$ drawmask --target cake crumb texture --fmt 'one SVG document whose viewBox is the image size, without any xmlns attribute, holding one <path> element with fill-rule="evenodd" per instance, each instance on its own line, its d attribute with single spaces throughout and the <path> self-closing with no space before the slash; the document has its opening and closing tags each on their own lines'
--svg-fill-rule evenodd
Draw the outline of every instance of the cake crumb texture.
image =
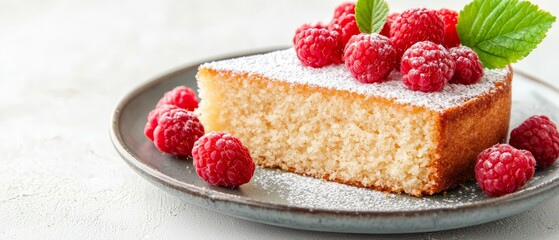
<svg viewBox="0 0 559 240">
<path fill-rule="evenodd" d="M 495 72 L 508 72 L 500 80 L 492 80 L 491 87 L 474 86 L 467 89 L 476 89 L 477 95 L 461 101 L 461 105 L 454 105 L 447 102 L 441 105 L 431 103 L 432 99 L 421 99 L 425 104 L 413 104 L 401 100 L 415 97 L 393 98 L 385 96 L 383 90 L 372 90 L 366 94 L 360 94 L 342 87 L 329 87 L 317 84 L 318 80 L 308 81 L 293 81 L 270 78 L 270 74 L 263 74 L 252 71 L 243 72 L 235 66 L 225 67 L 225 62 L 201 65 L 197 76 L 201 101 L 198 111 L 200 119 L 207 131 L 226 131 L 239 138 L 248 147 L 255 162 L 264 167 L 278 168 L 300 174 L 342 183 L 398 193 L 405 193 L 417 196 L 439 192 L 458 186 L 473 177 L 473 162 L 478 152 L 505 139 L 510 115 L 510 68 Z M 331 77 L 335 82 L 340 72 L 334 67 L 328 71 L 335 72 Z M 388 88 L 404 86 L 390 80 Z M 440 96 L 453 96 L 445 90 Z M 225 60 L 230 63 L 242 60 Z M 419 93 L 424 96 L 433 94 Z M 252 60 L 244 58 L 250 64 Z M 303 78 L 309 78 L 297 72 Z M 363 90 L 369 87 L 359 86 Z"/>
</svg>

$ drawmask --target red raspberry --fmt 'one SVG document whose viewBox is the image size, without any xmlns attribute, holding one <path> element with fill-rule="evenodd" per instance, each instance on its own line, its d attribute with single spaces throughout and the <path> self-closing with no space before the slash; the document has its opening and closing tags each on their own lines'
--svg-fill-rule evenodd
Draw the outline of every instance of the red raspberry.
<svg viewBox="0 0 559 240">
<path fill-rule="evenodd" d="M 360 33 L 360 31 L 357 24 L 356 19 L 354 14 L 344 14 L 339 17 L 334 19 L 333 20 L 328 27 L 328 29 L 332 31 L 336 31 L 340 32 L 342 45 L 345 46 L 346 44 L 353 35 L 356 35 Z"/>
<path fill-rule="evenodd" d="M 204 134 L 204 128 L 196 116 L 192 112 L 182 109 L 173 109 L 162 114 L 158 120 L 158 124 L 153 133 L 155 146 L 162 152 L 178 156 L 190 156 L 194 142 Z"/>
<path fill-rule="evenodd" d="M 449 83 L 456 83 L 463 84 L 467 85 L 476 83 L 480 81 L 484 73 L 482 64 L 478 57 L 477 53 L 468 47 L 464 46 L 450 48 L 449 51 L 456 65 L 455 73 Z"/>
<path fill-rule="evenodd" d="M 498 144 L 481 152 L 477 157 L 475 168 L 475 174 L 478 186 L 489 196 L 496 197 L 511 193 L 521 187 L 534 175 L 536 161 L 530 152 L 523 150 L 519 150 L 507 144 Z"/>
<path fill-rule="evenodd" d="M 458 35 L 456 27 L 458 20 L 458 16 L 459 16 L 458 12 L 452 10 L 446 9 L 441 9 L 437 11 L 437 12 L 444 23 L 445 33 L 445 40 L 443 44 L 446 48 L 450 48 L 459 46 L 460 44 L 460 39 Z"/>
<path fill-rule="evenodd" d="M 400 16 L 400 13 L 396 12 L 389 14 L 386 21 L 384 26 L 380 33 L 382 35 L 387 36 L 385 37 L 390 37 L 390 31 L 392 23 Z"/>
<path fill-rule="evenodd" d="M 366 83 L 383 82 L 396 66 L 396 52 L 387 37 L 377 34 L 360 34 L 352 37 L 346 45 L 344 59 L 346 67 L 355 78 L 361 82 Z"/>
<path fill-rule="evenodd" d="M 191 111 L 195 110 L 198 106 L 198 100 L 194 91 L 186 86 L 179 86 L 170 91 L 166 92 L 162 98 L 161 98 L 156 107 L 157 108 L 165 104 L 175 105 L 186 110 Z"/>
<path fill-rule="evenodd" d="M 145 136 L 153 142 L 154 136 L 153 134 L 155 129 L 158 125 L 158 120 L 161 115 L 166 112 L 168 112 L 173 109 L 178 109 L 180 108 L 174 105 L 165 104 L 163 105 L 158 107 L 154 109 L 149 113 L 147 118 L 148 120 L 145 126 L 144 131 Z"/>
<path fill-rule="evenodd" d="M 542 169 L 550 166 L 555 163 L 559 155 L 559 133 L 556 125 L 546 116 L 540 116 L 536 115 L 529 118 L 516 128 L 512 130 L 509 142 L 512 146 L 529 151 L 533 154 L 537 162 L 537 167 Z"/>
<path fill-rule="evenodd" d="M 309 28 L 296 35 L 295 44 L 295 50 L 299 59 L 303 64 L 311 67 L 318 68 L 328 65 L 342 63 L 343 51 L 343 47 L 340 34 L 336 31 L 330 31 L 326 29 Z"/>
<path fill-rule="evenodd" d="M 335 19 L 345 14 L 355 14 L 355 10 L 356 4 L 353 2 L 346 2 L 341 4 L 335 9 L 333 19 Z"/>
<path fill-rule="evenodd" d="M 392 43 L 396 49 L 399 57 L 411 46 L 416 43 L 422 41 L 430 41 L 439 44 L 443 43 L 445 34 L 444 27 L 444 23 L 437 13 L 436 11 L 423 8 L 418 8 L 414 9 L 410 9 L 403 12 L 401 14 L 394 22 L 391 26 L 390 34 Z"/>
<path fill-rule="evenodd" d="M 301 26 L 300 27 L 296 29 L 295 34 L 293 37 L 293 44 L 295 44 L 296 36 L 301 32 L 310 28 L 315 28 L 322 29 L 320 28 L 325 28 L 327 27 L 320 22 L 316 22 L 318 23 L 308 24 L 306 23 Z"/>
<path fill-rule="evenodd" d="M 227 133 L 219 132 L 215 132 L 204 135 L 196 142 L 192 151 L 194 166 L 198 175 L 207 182 L 213 185 L 228 187 L 236 187 L 249 182 L 255 170 L 255 165 L 248 150 L 239 139 Z"/>
<path fill-rule="evenodd" d="M 414 91 L 431 92 L 438 91 L 442 91 L 447 82 L 450 80 L 453 75 L 455 67 L 455 64 L 449 52 L 442 46 L 428 41 L 427 41 L 416 43 L 407 50 L 402 57 L 400 70 L 403 77 L 404 84 Z"/>
</svg>

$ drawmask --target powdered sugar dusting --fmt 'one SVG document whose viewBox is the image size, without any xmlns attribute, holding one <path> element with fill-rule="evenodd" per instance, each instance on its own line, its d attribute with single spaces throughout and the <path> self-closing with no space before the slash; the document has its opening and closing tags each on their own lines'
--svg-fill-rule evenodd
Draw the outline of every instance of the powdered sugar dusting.
<svg viewBox="0 0 559 240">
<path fill-rule="evenodd" d="M 462 105 L 473 98 L 482 94 L 494 90 L 496 82 L 503 81 L 509 70 L 507 68 L 491 70 L 485 68 L 485 74 L 480 83 L 470 85 L 454 84 L 447 84 L 442 92 L 426 93 L 409 90 L 401 80 L 401 76 L 396 70 L 388 77 L 388 81 L 382 83 L 364 84 L 353 78 L 343 65 L 328 66 L 323 68 L 314 68 L 303 66 L 296 56 L 294 48 L 264 54 L 207 63 L 202 65 L 201 67 L 222 71 L 230 71 L 236 73 L 256 74 L 265 77 L 294 84 L 307 84 L 326 88 L 343 90 L 365 95 L 369 97 L 380 97 L 392 99 L 400 103 L 426 107 L 438 111 Z"/>
<path fill-rule="evenodd" d="M 370 189 L 351 186 L 300 175 L 275 169 L 268 169 L 258 168 L 251 182 L 256 187 L 269 196 L 273 196 L 276 201 L 280 199 L 284 201 L 276 203 L 305 208 L 312 209 L 347 211 L 372 211 L 376 212 L 405 211 L 411 211 L 431 209 L 454 208 L 479 203 L 490 198 L 472 181 L 452 190 L 430 196 L 416 197 L 403 194 L 399 195 Z M 523 187 L 518 191 L 524 191 L 535 188 L 543 181 L 549 181 L 548 172 L 556 171 L 559 165 L 555 164 L 550 170 L 536 172 L 533 178 Z"/>
<path fill-rule="evenodd" d="M 258 185 L 258 188 L 265 190 L 268 194 L 279 195 L 279 199 L 285 199 L 288 205 L 313 209 L 322 209 L 356 211 L 400 211 L 426 209 L 432 209 L 453 207 L 478 201 L 487 198 L 473 182 L 465 185 L 457 189 L 449 191 L 445 194 L 423 197 L 416 197 L 403 194 L 401 195 L 388 193 L 336 183 L 299 175 L 279 170 L 259 169 L 254 177 L 252 182 Z"/>
</svg>

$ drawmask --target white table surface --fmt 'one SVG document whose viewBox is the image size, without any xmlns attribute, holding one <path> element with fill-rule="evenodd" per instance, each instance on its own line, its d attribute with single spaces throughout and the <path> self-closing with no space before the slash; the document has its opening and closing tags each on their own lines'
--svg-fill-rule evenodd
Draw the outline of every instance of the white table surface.
<svg viewBox="0 0 559 240">
<path fill-rule="evenodd" d="M 153 77 L 201 59 L 226 54 L 290 44 L 294 29 L 305 22 L 327 21 L 338 1 L 315 0 L 311 1 L 194 1 L 190 0 L 174 1 L 99 0 L 95 1 L 46 0 L 40 1 L 0 0 L 0 199 L 0 239 L 107 239 L 213 239 L 223 237 L 234 239 L 290 238 L 299 239 L 335 239 L 340 238 L 373 239 L 395 238 L 400 239 L 559 239 L 559 197 L 519 215 L 482 225 L 442 232 L 406 235 L 376 236 L 323 233 L 287 229 L 241 220 L 187 204 L 150 184 L 130 169 L 119 157 L 113 148 L 108 135 L 109 117 L 116 103 L 125 92 Z M 557 82 L 559 28 L 556 23 L 548 37 L 532 55 L 515 66 L 544 79 Z M 422 5 L 460 9 L 467 1 L 425 1 L 388 0 L 395 11 Z M 535 2 L 559 17 L 559 7 L 556 1 L 539 0 Z"/>
</svg>

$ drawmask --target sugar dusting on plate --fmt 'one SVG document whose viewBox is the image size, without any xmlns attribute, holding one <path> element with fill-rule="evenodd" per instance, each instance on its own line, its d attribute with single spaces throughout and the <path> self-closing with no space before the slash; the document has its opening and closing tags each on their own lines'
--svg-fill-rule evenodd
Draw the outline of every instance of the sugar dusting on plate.
<svg viewBox="0 0 559 240">
<path fill-rule="evenodd" d="M 294 48 L 269 53 L 213 62 L 203 64 L 201 67 L 222 71 L 230 71 L 234 73 L 242 73 L 255 74 L 278 81 L 282 81 L 294 84 L 307 84 L 326 88 L 343 90 L 365 95 L 369 97 L 380 97 L 393 99 L 400 103 L 426 107 L 438 111 L 442 111 L 449 108 L 459 106 L 480 95 L 494 90 L 496 82 L 503 81 L 509 72 L 509 68 L 489 70 L 485 68 L 484 77 L 479 83 L 470 85 L 454 84 L 447 84 L 442 92 L 426 93 L 410 90 L 402 83 L 400 73 L 395 71 L 389 76 L 387 81 L 382 83 L 364 84 L 353 78 L 343 65 L 334 65 L 321 68 L 313 68 L 302 65 L 296 56 Z"/>
<path fill-rule="evenodd" d="M 359 187 L 351 186 L 300 175 L 275 169 L 267 169 L 258 167 L 251 184 L 270 195 L 276 195 L 289 206 L 311 209 L 364 212 L 382 212 L 405 211 L 429 210 L 448 208 L 452 208 L 479 203 L 491 198 L 484 194 L 474 181 L 468 182 L 452 190 L 430 196 L 416 197 L 403 194 L 395 194 Z M 532 188 L 536 188 L 543 181 L 549 181 L 547 174 L 556 171 L 559 165 L 555 165 L 544 171 L 538 171 L 530 181 L 518 191 L 525 191 Z"/>
<path fill-rule="evenodd" d="M 378 191 L 370 189 L 346 185 L 291 173 L 279 170 L 258 168 L 256 174 L 251 182 L 259 188 L 271 194 L 277 194 L 282 199 L 286 200 L 288 205 L 312 209 L 317 209 L 351 211 L 409 211 L 425 209 L 432 209 L 453 207 L 478 201 L 487 198 L 473 182 L 464 185 L 458 188 L 445 193 L 432 196 L 416 197 L 403 194 L 400 195 Z"/>
</svg>

